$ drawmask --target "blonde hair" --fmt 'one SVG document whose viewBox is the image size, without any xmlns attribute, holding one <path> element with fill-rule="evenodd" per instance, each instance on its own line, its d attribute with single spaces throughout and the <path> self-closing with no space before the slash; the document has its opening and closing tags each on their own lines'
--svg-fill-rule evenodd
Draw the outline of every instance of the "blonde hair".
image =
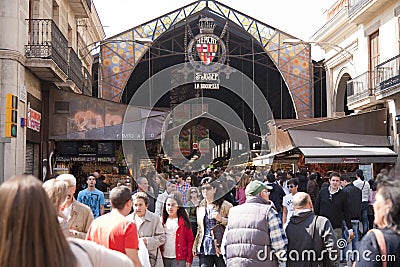
<svg viewBox="0 0 400 267">
<path fill-rule="evenodd" d="M 200 190 L 196 187 L 191 187 L 187 190 L 186 195 L 186 197 L 187 201 L 191 201 L 192 199 L 191 195 L 191 191 L 195 190 L 197 192 L 197 196 L 200 201 L 201 199 L 201 195 Z"/>
<path fill-rule="evenodd" d="M 71 174 L 62 174 L 58 176 L 57 175 L 56 180 L 58 180 L 65 181 L 68 185 L 69 186 L 76 186 L 76 178 Z"/>
<path fill-rule="evenodd" d="M 246 187 L 250 182 L 250 176 L 246 174 L 243 174 L 239 181 L 238 180 L 237 188 L 244 188 L 242 189 L 246 188 Z"/>
<path fill-rule="evenodd" d="M 57 217 L 57 213 L 55 209 L 42 186 L 41 181 L 30 175 L 15 176 L 4 182 L 0 187 L 0 202 L 3 206 L 0 210 L 0 266 L 15 267 L 34 267 L 38 266 L 43 267 L 66 267 L 77 266 L 77 261 L 68 244 L 61 230 Z"/>
<path fill-rule="evenodd" d="M 52 203 L 54 204 L 57 211 L 58 212 L 60 211 L 61 205 L 65 200 L 67 196 L 68 185 L 67 182 L 60 180 L 55 179 L 51 179 L 43 183 L 43 187 Z"/>
</svg>

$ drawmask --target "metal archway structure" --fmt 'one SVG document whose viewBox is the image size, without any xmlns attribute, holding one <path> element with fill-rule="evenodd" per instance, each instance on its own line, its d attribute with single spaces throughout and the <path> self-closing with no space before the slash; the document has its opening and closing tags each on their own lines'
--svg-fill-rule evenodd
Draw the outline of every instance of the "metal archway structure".
<svg viewBox="0 0 400 267">
<path fill-rule="evenodd" d="M 148 46 L 134 40 L 145 38 L 150 39 L 154 42 L 163 34 L 172 29 L 187 18 L 205 10 L 236 24 L 249 34 L 263 49 L 276 66 L 284 80 L 291 96 L 297 117 L 302 118 L 313 117 L 312 88 L 312 67 L 310 46 L 305 44 L 290 46 L 283 44 L 283 40 L 295 37 L 270 26 L 216 1 L 208 0 L 200 0 L 176 10 L 110 38 L 106 42 L 101 48 L 100 55 L 102 63 L 100 73 L 101 77 L 100 94 L 103 99 L 120 102 L 127 83 L 134 69 L 148 50 Z"/>
</svg>

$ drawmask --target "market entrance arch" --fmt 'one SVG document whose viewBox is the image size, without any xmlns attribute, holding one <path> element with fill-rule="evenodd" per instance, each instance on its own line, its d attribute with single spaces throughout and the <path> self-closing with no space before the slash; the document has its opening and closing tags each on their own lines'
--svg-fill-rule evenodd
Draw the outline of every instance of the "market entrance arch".
<svg viewBox="0 0 400 267">
<path fill-rule="evenodd" d="M 176 58 L 170 60 L 173 65 L 174 60 L 182 62 L 185 60 L 185 55 L 178 52 L 185 49 L 186 42 L 177 42 L 187 27 L 192 28 L 198 19 L 203 16 L 215 18 L 220 28 L 228 21 L 229 25 L 230 43 L 234 44 L 236 41 L 236 46 L 230 47 L 229 53 L 235 55 L 242 55 L 242 63 L 231 55 L 231 65 L 248 72 L 248 62 L 252 65 L 249 77 L 256 77 L 255 82 L 259 84 L 263 82 L 267 84 L 273 84 L 271 90 L 264 90 L 269 100 L 280 103 L 272 110 L 278 118 L 305 118 L 313 116 L 310 73 L 311 67 L 310 51 L 308 46 L 302 44 L 293 46 L 283 44 L 283 40 L 295 37 L 261 22 L 227 6 L 215 1 L 197 1 L 186 6 L 108 39 L 101 49 L 101 82 L 100 91 L 103 98 L 117 102 L 128 102 L 131 95 L 137 87 L 136 79 L 131 79 L 132 75 L 140 80 L 141 75 L 147 78 L 157 69 L 146 68 L 145 60 L 150 58 L 152 67 L 162 66 L 162 57 L 166 58 L 172 53 L 176 53 Z M 147 38 L 152 40 L 152 45 L 144 44 L 137 40 Z M 243 53 L 250 43 L 250 57 L 243 57 Z M 165 49 L 163 48 L 169 41 L 171 46 Z M 263 69 L 275 70 L 267 74 Z M 242 106 L 242 112 L 246 113 L 246 108 Z M 152 56 L 158 55 L 159 60 Z M 241 41 L 242 45 L 238 45 Z"/>
</svg>

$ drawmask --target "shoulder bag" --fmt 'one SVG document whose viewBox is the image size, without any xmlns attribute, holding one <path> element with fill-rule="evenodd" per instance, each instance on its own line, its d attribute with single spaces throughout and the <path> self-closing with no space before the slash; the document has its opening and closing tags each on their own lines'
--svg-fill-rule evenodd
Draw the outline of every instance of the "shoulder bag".
<svg viewBox="0 0 400 267">
<path fill-rule="evenodd" d="M 225 226 L 218 222 L 215 226 L 211 228 L 211 232 L 216 250 L 217 255 L 221 255 L 220 250 L 221 246 L 223 237 L 225 230 Z M 219 206 L 218 213 L 220 213 L 221 206 L 220 208 Z"/>
<path fill-rule="evenodd" d="M 381 230 L 377 229 L 373 229 L 369 230 L 371 231 L 375 234 L 380 251 L 381 255 L 382 265 L 382 267 L 387 267 L 387 250 L 384 236 Z"/>
</svg>

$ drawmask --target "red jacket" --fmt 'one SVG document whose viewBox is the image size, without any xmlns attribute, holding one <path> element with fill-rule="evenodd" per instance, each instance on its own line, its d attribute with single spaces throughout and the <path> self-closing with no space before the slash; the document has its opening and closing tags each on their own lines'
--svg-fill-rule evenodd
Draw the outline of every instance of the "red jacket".
<svg viewBox="0 0 400 267">
<path fill-rule="evenodd" d="M 178 222 L 178 227 L 176 233 L 176 242 L 175 246 L 176 252 L 176 260 L 184 260 L 187 262 L 192 263 L 193 259 L 192 249 L 194 241 L 193 233 L 192 232 L 191 228 L 186 227 L 184 219 L 181 217 L 179 217 Z"/>
</svg>

